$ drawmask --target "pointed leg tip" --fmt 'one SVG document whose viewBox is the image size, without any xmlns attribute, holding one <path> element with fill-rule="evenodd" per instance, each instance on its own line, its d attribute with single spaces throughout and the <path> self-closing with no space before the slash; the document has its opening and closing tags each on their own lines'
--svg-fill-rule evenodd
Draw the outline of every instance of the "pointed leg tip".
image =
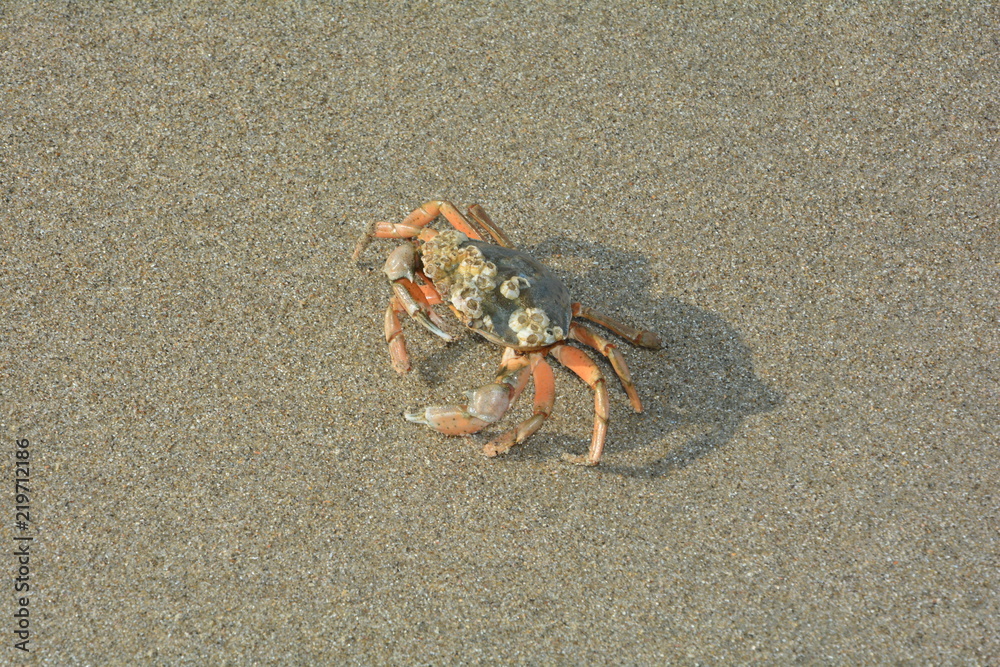
<svg viewBox="0 0 1000 667">
<path fill-rule="evenodd" d="M 514 443 L 507 442 L 502 439 L 489 442 L 484 446 L 483 453 L 489 458 L 493 458 L 506 453 L 511 449 Z"/>
<path fill-rule="evenodd" d="M 360 258 L 363 252 L 375 237 L 375 230 L 378 223 L 372 223 L 367 231 L 357 240 L 352 256 L 352 261 L 358 261 Z"/>
<path fill-rule="evenodd" d="M 641 346 L 650 349 L 661 349 L 661 342 L 658 335 L 649 331 L 643 331 L 637 343 Z"/>
<path fill-rule="evenodd" d="M 563 461 L 577 465 L 589 467 L 593 467 L 598 465 L 599 461 L 593 461 L 587 456 L 582 456 L 572 455 L 568 453 L 564 453 L 562 456 Z"/>
<path fill-rule="evenodd" d="M 426 412 L 423 408 L 419 410 L 407 410 L 403 412 L 403 417 L 408 421 L 419 424 L 430 425 L 426 418 Z"/>
</svg>

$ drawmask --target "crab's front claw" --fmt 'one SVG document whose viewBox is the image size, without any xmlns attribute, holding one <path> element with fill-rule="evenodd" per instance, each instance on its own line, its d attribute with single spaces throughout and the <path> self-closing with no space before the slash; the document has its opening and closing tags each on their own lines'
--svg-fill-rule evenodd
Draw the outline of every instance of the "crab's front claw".
<svg viewBox="0 0 1000 667">
<path fill-rule="evenodd" d="M 490 424 L 472 415 L 462 406 L 430 406 L 414 411 L 406 411 L 403 416 L 409 421 L 426 425 L 446 435 L 464 435 L 476 433 Z"/>
<path fill-rule="evenodd" d="M 469 405 L 439 406 L 431 406 L 414 411 L 406 411 L 403 416 L 409 421 L 426 425 L 446 435 L 465 435 L 478 432 L 490 424 L 500 420 L 510 405 L 512 387 L 507 384 L 489 384 L 469 393 Z"/>
</svg>

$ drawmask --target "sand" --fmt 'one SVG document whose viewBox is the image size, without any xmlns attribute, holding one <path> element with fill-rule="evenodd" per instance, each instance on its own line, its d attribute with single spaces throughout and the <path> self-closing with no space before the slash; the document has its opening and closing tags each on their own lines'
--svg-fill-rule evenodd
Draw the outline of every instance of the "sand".
<svg viewBox="0 0 1000 667">
<path fill-rule="evenodd" d="M 986 4 L 805 3 L 788 10 L 549 3 L 267 4 L 9 3 L 0 8 L 0 361 L 5 553 L 30 536 L 28 654 L 14 647 L 19 595 L 6 583 L 1 661 L 47 664 L 996 664 L 1000 659 L 1000 407 L 998 168 L 999 12 Z M 612 418 L 602 467 L 565 465 L 561 454 L 586 452 L 593 416 L 591 391 L 558 367 L 556 413 L 537 435 L 503 458 L 481 456 L 489 435 L 450 438 L 402 420 L 405 407 L 459 401 L 464 391 L 490 381 L 502 350 L 469 333 L 449 346 L 404 322 L 415 369 L 401 377 L 390 368 L 381 325 L 390 290 L 379 269 L 393 241 L 374 242 L 357 264 L 349 256 L 358 234 L 374 220 L 396 220 L 432 197 L 483 205 L 518 245 L 555 269 L 579 300 L 661 334 L 660 352 L 622 346 L 647 410 L 635 415 L 607 363 Z M 15 525 L 15 456 L 30 451 L 30 523 Z M 526 399 L 504 424 L 531 413 Z"/>
</svg>

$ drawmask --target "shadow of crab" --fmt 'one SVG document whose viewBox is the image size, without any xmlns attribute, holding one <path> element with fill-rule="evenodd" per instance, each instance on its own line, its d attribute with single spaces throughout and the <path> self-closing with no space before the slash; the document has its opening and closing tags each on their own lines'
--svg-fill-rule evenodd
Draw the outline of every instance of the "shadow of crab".
<svg viewBox="0 0 1000 667">
<path fill-rule="evenodd" d="M 644 403 L 644 412 L 638 415 L 626 409 L 614 410 L 609 428 L 607 456 L 601 467 L 603 472 L 642 477 L 666 476 L 729 442 L 747 416 L 774 411 L 784 400 L 753 373 L 752 353 L 737 331 L 717 315 L 670 297 L 657 297 L 649 291 L 652 272 L 645 256 L 575 239 L 555 237 L 526 250 L 555 270 L 563 279 L 575 299 L 635 325 L 658 332 L 663 347 L 655 352 L 621 344 Z M 647 458 L 653 443 L 669 441 L 671 434 L 683 434 L 684 443 L 650 461 L 628 465 L 612 463 L 615 453 L 634 452 L 629 458 Z M 614 392 L 616 383 L 609 365 L 596 354 Z"/>
<path fill-rule="evenodd" d="M 657 355 L 658 367 L 650 376 L 646 386 L 651 398 L 646 404 L 647 420 L 637 419 L 630 425 L 631 445 L 662 440 L 667 431 L 690 433 L 681 446 L 651 463 L 627 466 L 607 466 L 607 470 L 635 476 L 650 477 L 665 476 L 726 444 L 748 416 L 772 411 L 783 403 L 783 396 L 770 388 L 754 374 L 750 350 L 736 331 L 719 316 L 671 298 L 661 302 L 655 310 L 664 347 Z"/>
</svg>

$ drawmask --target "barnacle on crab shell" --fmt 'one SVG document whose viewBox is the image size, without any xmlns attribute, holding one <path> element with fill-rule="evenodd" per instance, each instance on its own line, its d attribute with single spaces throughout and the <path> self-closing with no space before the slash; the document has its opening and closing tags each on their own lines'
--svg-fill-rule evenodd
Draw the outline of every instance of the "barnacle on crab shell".
<svg viewBox="0 0 1000 667">
<path fill-rule="evenodd" d="M 513 276 L 501 284 L 499 290 L 504 297 L 510 300 L 517 299 L 520 294 L 521 289 L 531 286 L 528 280 L 519 276 Z"/>
<path fill-rule="evenodd" d="M 540 308 L 528 308 L 515 310 L 509 317 L 508 324 L 520 344 L 527 346 L 540 346 L 550 344 L 563 339 L 563 329 L 558 326 L 550 326 L 549 316 Z"/>
<path fill-rule="evenodd" d="M 457 256 L 463 265 L 468 267 L 481 266 L 484 264 L 483 254 L 479 249 L 474 246 L 465 246 L 457 254 Z"/>
<path fill-rule="evenodd" d="M 434 236 L 427 244 L 442 247 L 456 247 L 467 241 L 468 237 L 463 233 L 456 230 L 447 230 L 441 232 Z"/>
<path fill-rule="evenodd" d="M 450 301 L 456 308 L 464 312 L 467 303 L 469 299 L 474 298 L 478 296 L 478 291 L 472 287 L 465 285 L 459 285 L 452 287 L 450 293 Z"/>
<path fill-rule="evenodd" d="M 529 329 L 523 329 L 517 333 L 518 340 L 523 344 L 532 346 L 545 344 L 546 342 L 544 333 L 533 331 Z"/>
<path fill-rule="evenodd" d="M 471 317 L 479 317 L 482 313 L 481 301 L 477 298 L 473 298 L 466 301 L 464 312 Z"/>
<path fill-rule="evenodd" d="M 464 301 L 476 295 L 476 290 L 469 286 L 456 286 L 451 290 L 450 297 L 453 303 L 464 303 Z"/>
<path fill-rule="evenodd" d="M 485 292 L 492 290 L 496 284 L 492 277 L 480 273 L 473 278 L 473 282 L 478 289 Z"/>
<path fill-rule="evenodd" d="M 524 309 L 518 309 L 509 316 L 508 323 L 509 328 L 516 333 L 526 328 L 529 324 L 529 319 Z"/>
<path fill-rule="evenodd" d="M 541 308 L 527 308 L 525 311 L 531 325 L 534 325 L 541 329 L 547 327 L 549 323 L 549 319 L 546 313 Z"/>
</svg>

